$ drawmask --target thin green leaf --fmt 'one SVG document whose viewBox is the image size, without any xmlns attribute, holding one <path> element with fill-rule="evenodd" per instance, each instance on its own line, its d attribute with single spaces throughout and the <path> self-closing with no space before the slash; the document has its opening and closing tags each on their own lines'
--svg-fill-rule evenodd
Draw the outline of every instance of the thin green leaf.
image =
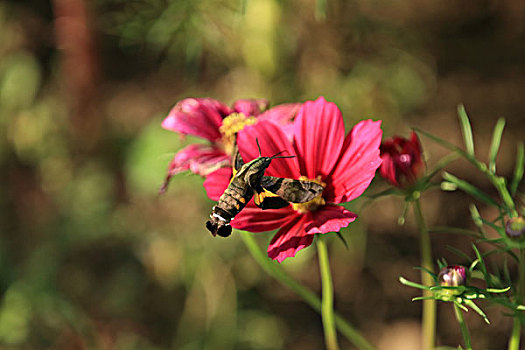
<svg viewBox="0 0 525 350">
<path fill-rule="evenodd" d="M 483 225 L 483 219 L 482 219 L 478 209 L 477 208 L 475 204 L 471 203 L 469 206 L 469 208 L 471 215 L 473 221 L 475 225 L 479 228 L 482 235 L 485 236 L 485 231 Z"/>
<path fill-rule="evenodd" d="M 469 311 L 468 308 L 456 301 L 453 302 L 453 303 L 464 311 L 467 312 Z"/>
<path fill-rule="evenodd" d="M 439 183 L 428 182 L 423 185 L 425 186 L 420 187 L 419 190 L 422 193 L 429 189 L 433 189 L 441 187 Z"/>
<path fill-rule="evenodd" d="M 497 289 L 498 288 L 487 288 L 486 291 L 490 293 L 504 293 L 510 290 L 511 287 L 509 285 L 509 287 Z"/>
<path fill-rule="evenodd" d="M 405 200 L 404 203 L 403 211 L 401 216 L 399 217 L 398 218 L 398 224 L 399 226 L 403 226 L 405 224 L 405 220 L 406 216 L 410 203 L 409 201 Z"/>
<path fill-rule="evenodd" d="M 492 286 L 492 281 L 491 277 L 486 268 L 486 266 L 483 260 L 483 258 L 481 254 L 475 245 L 473 244 L 472 246 L 474 251 L 475 251 L 476 256 L 479 261 L 479 270 L 483 273 L 485 281 L 487 284 L 487 286 Z"/>
<path fill-rule="evenodd" d="M 475 243 L 487 243 L 492 245 L 495 246 L 500 253 L 505 253 L 511 256 L 515 261 L 519 263 L 519 260 L 517 256 L 512 250 L 513 248 L 525 248 L 525 245 L 522 247 L 518 244 L 518 245 L 508 238 L 501 238 L 492 240 L 488 239 L 481 239 L 476 241 Z"/>
<path fill-rule="evenodd" d="M 498 297 L 492 297 L 491 300 L 491 302 L 499 304 L 504 306 L 514 311 L 517 310 L 519 310 L 520 305 L 515 304 L 511 302 L 506 298 Z"/>
<path fill-rule="evenodd" d="M 505 124 L 505 118 L 499 118 L 494 128 L 491 145 L 489 153 L 489 170 L 495 173 L 496 171 L 496 158 L 500 147 L 502 135 Z"/>
<path fill-rule="evenodd" d="M 424 267 L 414 267 L 414 269 L 426 272 L 427 273 L 433 278 L 436 283 L 438 282 L 437 275 L 428 269 Z"/>
<path fill-rule="evenodd" d="M 471 260 L 471 258 L 465 253 L 458 249 L 454 247 L 450 246 L 447 245 L 446 248 L 448 250 L 464 259 L 466 261 L 470 262 Z"/>
<path fill-rule="evenodd" d="M 508 261 L 506 255 L 504 258 L 503 271 L 503 275 L 505 279 L 505 281 L 504 279 L 505 284 L 509 284 L 511 285 L 512 280 L 510 276 L 510 272 L 508 266 Z"/>
<path fill-rule="evenodd" d="M 425 183 L 427 182 L 440 171 L 452 162 L 458 159 L 459 155 L 455 153 L 452 153 L 447 155 L 440 159 L 433 169 L 429 172 L 419 181 Z"/>
<path fill-rule="evenodd" d="M 441 181 L 440 187 L 442 191 L 451 192 L 456 191 L 458 187 L 457 186 L 455 183 L 447 182 L 448 181 L 443 181 L 442 183 Z"/>
<path fill-rule="evenodd" d="M 494 274 L 489 274 L 491 275 L 492 287 L 487 289 L 486 290 L 486 291 L 495 290 L 499 290 L 502 288 L 504 288 L 504 284 L 500 277 Z M 492 293 L 494 293 L 493 291 Z"/>
<path fill-rule="evenodd" d="M 446 226 L 439 226 L 437 227 L 432 227 L 427 230 L 431 233 L 443 233 L 443 232 L 460 235 L 471 236 L 480 238 L 480 233 L 472 230 L 458 228 Z"/>
<path fill-rule="evenodd" d="M 407 280 L 403 277 L 399 277 L 399 281 L 404 285 L 420 289 L 429 290 L 430 288 L 426 286 Z"/>
<path fill-rule="evenodd" d="M 482 257 L 485 258 L 491 255 L 499 253 L 501 251 L 498 249 L 494 249 L 489 251 L 488 251 L 482 254 Z"/>
<path fill-rule="evenodd" d="M 348 248 L 349 250 L 349 247 L 346 240 L 341 233 L 342 232 L 336 232 L 336 233 L 338 237 L 343 243 L 347 250 Z"/>
<path fill-rule="evenodd" d="M 497 247 L 500 252 L 503 250 L 503 247 L 500 245 L 503 244 L 507 241 L 506 240 L 502 238 L 494 239 L 484 239 L 486 238 L 478 240 L 474 243 L 488 243 L 493 245 Z"/>
<path fill-rule="evenodd" d="M 490 227 L 497 232 L 501 237 L 506 238 L 505 229 L 489 221 L 482 218 L 482 223 Z"/>
<path fill-rule="evenodd" d="M 471 277 L 474 278 L 482 279 L 484 280 L 485 278 L 482 272 L 478 270 L 479 271 L 476 271 L 474 270 L 476 266 L 480 264 L 480 260 L 478 259 L 477 259 L 473 261 L 469 268 L 469 270 L 471 273 Z M 479 275 L 482 277 L 477 277 Z"/>
<path fill-rule="evenodd" d="M 365 196 L 366 198 L 375 199 L 385 196 L 390 195 L 398 195 L 403 194 L 403 192 L 397 189 L 392 187 L 377 193 L 373 194 L 365 194 Z"/>
<path fill-rule="evenodd" d="M 461 127 L 465 145 L 467 152 L 473 156 L 474 156 L 474 143 L 472 133 L 471 125 L 465 109 L 463 105 L 458 105 L 458 115 Z"/>
<path fill-rule="evenodd" d="M 524 171 L 524 159 L 525 157 L 524 146 L 523 142 L 520 142 L 517 147 L 516 160 L 513 178 L 510 188 L 511 195 L 513 195 L 514 196 L 521 181 L 523 177 Z"/>
<path fill-rule="evenodd" d="M 456 184 L 458 188 L 485 203 L 498 208 L 501 208 L 500 204 L 498 203 L 488 195 L 483 192 L 479 189 L 467 182 L 456 177 L 448 172 L 444 172 L 442 176 L 447 181 Z"/>
<path fill-rule="evenodd" d="M 477 313 L 482 317 L 487 324 L 490 324 L 490 322 L 487 317 L 485 313 L 473 302 L 470 300 L 464 300 L 464 303 L 474 310 Z"/>
<path fill-rule="evenodd" d="M 436 298 L 432 296 L 425 297 L 421 296 L 422 297 L 415 297 L 410 300 L 413 301 L 428 300 L 433 299 L 431 300 L 436 300 Z"/>
<path fill-rule="evenodd" d="M 501 220 L 504 220 L 505 216 L 505 212 L 500 212 L 500 214 L 491 221 L 491 222 L 495 223 L 499 221 L 503 224 L 504 224 L 504 221 Z"/>
<path fill-rule="evenodd" d="M 423 135 L 431 139 L 437 143 L 450 150 L 455 152 L 466 159 L 476 167 L 484 172 L 487 168 L 486 164 L 477 160 L 473 155 L 466 152 L 460 148 L 432 134 L 418 128 L 414 128 L 414 130 Z"/>
<path fill-rule="evenodd" d="M 446 260 L 445 258 L 441 258 L 443 259 L 438 259 L 437 262 L 439 269 L 440 270 L 449 265 Z"/>
<path fill-rule="evenodd" d="M 510 216 L 516 216 L 517 214 L 515 211 L 515 205 L 510 194 L 507 189 L 505 183 L 504 179 L 496 175 L 488 169 L 487 165 L 482 162 L 477 160 L 474 156 L 470 154 L 442 139 L 420 129 L 414 127 L 414 131 L 415 130 L 445 147 L 453 151 L 454 151 L 462 156 L 487 176 L 493 185 L 498 191 L 502 199 L 506 206 L 507 211 Z"/>
</svg>

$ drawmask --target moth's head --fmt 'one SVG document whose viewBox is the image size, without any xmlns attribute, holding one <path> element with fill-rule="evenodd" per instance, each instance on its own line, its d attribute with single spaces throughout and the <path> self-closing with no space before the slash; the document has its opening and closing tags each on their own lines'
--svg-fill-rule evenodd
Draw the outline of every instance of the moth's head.
<svg viewBox="0 0 525 350">
<path fill-rule="evenodd" d="M 252 168 L 258 169 L 261 170 L 266 170 L 270 165 L 272 161 L 272 160 L 280 158 L 293 158 L 296 156 L 282 156 L 262 157 L 262 156 L 257 158 L 252 161 Z M 282 152 L 278 153 L 279 154 Z"/>
<path fill-rule="evenodd" d="M 259 158 L 260 162 L 260 166 L 265 169 L 266 169 L 270 166 L 272 159 L 271 157 L 261 157 Z"/>
<path fill-rule="evenodd" d="M 277 153 L 270 157 L 263 157 L 261 154 L 261 149 L 257 138 L 256 137 L 256 142 L 258 149 L 259 153 L 259 157 L 254 160 L 254 166 L 261 169 L 266 169 L 270 166 L 271 162 L 273 159 L 284 158 L 293 158 L 297 156 L 278 156 L 282 153 L 286 151 L 281 151 Z"/>
</svg>

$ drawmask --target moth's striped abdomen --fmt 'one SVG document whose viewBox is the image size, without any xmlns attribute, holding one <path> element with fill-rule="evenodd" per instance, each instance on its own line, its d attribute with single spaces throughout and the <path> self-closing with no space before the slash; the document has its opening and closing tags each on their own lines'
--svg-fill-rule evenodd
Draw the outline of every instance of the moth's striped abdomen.
<svg viewBox="0 0 525 350">
<path fill-rule="evenodd" d="M 248 187 L 241 188 L 232 182 L 221 196 L 216 206 L 214 206 L 209 220 L 206 225 L 213 235 L 217 235 L 225 237 L 229 236 L 231 233 L 230 221 L 242 210 L 253 196 L 253 191 Z"/>
</svg>

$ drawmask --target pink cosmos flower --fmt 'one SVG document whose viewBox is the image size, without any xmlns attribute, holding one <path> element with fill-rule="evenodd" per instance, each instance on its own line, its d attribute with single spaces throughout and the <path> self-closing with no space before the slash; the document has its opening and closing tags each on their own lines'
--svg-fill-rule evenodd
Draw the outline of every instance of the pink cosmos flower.
<svg viewBox="0 0 525 350">
<path fill-rule="evenodd" d="M 274 159 L 265 175 L 297 179 L 308 179 L 318 182 L 325 187 L 322 195 L 307 203 L 293 204 L 281 209 L 269 210 L 262 210 L 256 207 L 252 201 L 239 213 L 231 223 L 234 228 L 255 232 L 261 232 L 281 228 L 271 241 L 268 250 L 269 257 L 281 262 L 288 257 L 293 257 L 300 250 L 311 245 L 315 233 L 336 232 L 347 226 L 356 219 L 357 215 L 336 204 L 350 201 L 361 195 L 371 182 L 381 162 L 379 149 L 382 133 L 379 121 L 366 120 L 358 123 L 346 137 L 341 112 L 334 103 L 327 102 L 321 97 L 314 101 L 308 101 L 301 106 L 293 125 L 294 131 L 292 140 L 275 124 L 261 121 L 255 125 L 244 128 L 238 135 L 239 149 L 244 160 L 249 161 L 259 156 L 255 141 L 259 141 L 263 154 L 270 155 L 283 151 L 287 155 L 296 155 L 296 158 Z M 208 196 L 216 201 L 227 187 L 230 179 L 231 173 L 229 169 L 221 169 L 209 175 L 204 183 Z"/>
<path fill-rule="evenodd" d="M 297 103 L 280 105 L 263 112 L 268 106 L 268 101 L 261 99 L 248 99 L 236 101 L 232 108 L 216 100 L 209 98 L 187 98 L 176 104 L 162 123 L 163 128 L 185 135 L 190 134 L 208 140 L 210 144 L 191 144 L 177 153 L 170 163 L 167 176 L 160 192 L 165 191 L 172 176 L 183 171 L 189 170 L 197 175 L 206 176 L 219 168 L 231 166 L 231 153 L 236 133 L 241 130 L 244 126 L 253 124 L 258 120 L 267 120 L 287 128 L 286 124 L 294 117 L 300 105 Z"/>
<path fill-rule="evenodd" d="M 410 139 L 398 136 L 386 140 L 382 143 L 380 148 L 381 152 L 381 158 L 383 162 L 380 168 L 380 174 L 394 186 L 402 188 L 410 187 L 422 176 L 425 170 L 425 166 L 422 155 L 422 148 L 416 132 L 412 132 Z"/>
</svg>

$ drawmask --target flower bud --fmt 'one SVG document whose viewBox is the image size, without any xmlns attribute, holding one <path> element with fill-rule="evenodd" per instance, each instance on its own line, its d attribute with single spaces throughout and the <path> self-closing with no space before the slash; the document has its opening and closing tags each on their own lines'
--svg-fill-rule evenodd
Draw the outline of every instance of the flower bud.
<svg viewBox="0 0 525 350">
<path fill-rule="evenodd" d="M 438 276 L 438 279 L 441 286 L 462 286 L 466 284 L 466 277 L 467 279 L 465 267 L 458 265 L 449 265 L 441 270 Z"/>
<path fill-rule="evenodd" d="M 525 233 L 525 219 L 522 217 L 514 217 L 516 218 L 511 218 L 507 220 L 505 228 L 506 235 L 513 239 L 519 239 L 524 237 Z"/>
<path fill-rule="evenodd" d="M 410 139 L 397 136 L 391 139 L 387 139 L 381 144 L 380 148 L 382 163 L 380 169 L 380 174 L 394 186 L 402 188 L 408 187 L 414 184 L 423 174 L 425 169 L 425 165 L 422 156 L 422 148 L 416 133 L 412 132 Z"/>
</svg>

